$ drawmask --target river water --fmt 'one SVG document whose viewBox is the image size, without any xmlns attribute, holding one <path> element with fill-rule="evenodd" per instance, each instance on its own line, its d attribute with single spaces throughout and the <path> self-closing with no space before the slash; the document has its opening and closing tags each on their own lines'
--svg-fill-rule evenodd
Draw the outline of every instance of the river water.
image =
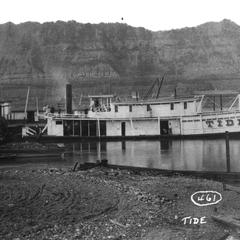
<svg viewBox="0 0 240 240">
<path fill-rule="evenodd" d="M 226 171 L 226 153 L 225 140 L 221 139 L 216 140 L 172 140 L 150 141 L 133 141 L 113 142 L 91 143 L 71 143 L 66 147 L 70 150 L 64 155 L 65 159 L 82 162 L 96 162 L 96 160 L 107 159 L 109 164 L 135 167 L 154 168 L 158 169 L 177 170 L 204 171 Z M 240 172 L 240 140 L 231 140 L 230 143 L 231 170 Z"/>
<path fill-rule="evenodd" d="M 125 166 L 149 168 L 173 170 L 206 171 L 226 171 L 226 154 L 225 139 L 218 139 L 216 140 L 183 140 L 139 141 L 99 142 L 87 142 L 61 143 L 65 150 L 61 157 L 42 159 L 21 159 L 10 162 L 0 163 L 0 167 L 20 166 L 24 167 L 28 166 L 43 167 L 66 167 L 73 166 L 76 161 L 81 163 L 88 162 L 95 162 L 102 159 L 107 159 L 109 164 Z M 240 140 L 230 140 L 231 171 L 236 172 L 240 172 Z"/>
</svg>

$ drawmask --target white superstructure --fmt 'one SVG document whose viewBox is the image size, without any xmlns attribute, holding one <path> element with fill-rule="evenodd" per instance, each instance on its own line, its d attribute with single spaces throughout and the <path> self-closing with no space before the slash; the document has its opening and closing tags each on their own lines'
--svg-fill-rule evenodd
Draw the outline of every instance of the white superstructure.
<svg viewBox="0 0 240 240">
<path fill-rule="evenodd" d="M 191 135 L 214 134 L 227 132 L 240 132 L 240 95 L 236 93 L 227 91 L 209 91 L 192 97 L 179 98 L 175 97 L 143 100 L 121 101 L 112 95 L 99 95 L 89 96 L 89 108 L 82 112 L 75 111 L 73 114 L 54 114 L 48 113 L 43 116 L 47 119 L 46 131 L 48 136 L 68 136 L 91 137 L 127 137 L 150 136 Z M 214 108 L 210 111 L 203 111 L 203 104 L 208 97 L 213 95 L 212 103 Z M 223 97 L 233 95 L 235 95 L 227 108 L 223 106 Z M 220 97 L 220 106 L 215 101 L 216 97 Z"/>
</svg>

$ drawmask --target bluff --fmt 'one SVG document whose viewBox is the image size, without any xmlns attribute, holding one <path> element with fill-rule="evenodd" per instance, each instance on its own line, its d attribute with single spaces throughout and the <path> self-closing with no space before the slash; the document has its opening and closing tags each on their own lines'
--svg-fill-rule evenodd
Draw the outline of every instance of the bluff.
<svg viewBox="0 0 240 240">
<path fill-rule="evenodd" d="M 143 95 L 146 90 L 157 77 L 165 76 L 161 94 L 172 94 L 175 87 L 179 94 L 191 94 L 193 90 L 216 89 L 240 89 L 240 26 L 226 19 L 220 22 L 209 22 L 196 27 L 154 32 L 141 28 L 135 28 L 121 23 L 82 24 L 74 21 L 64 22 L 60 21 L 43 23 L 29 22 L 16 25 L 12 23 L 0 24 L 0 92 L 1 100 L 10 100 L 16 109 L 23 109 L 28 86 L 30 86 L 30 107 L 34 108 L 36 96 L 40 105 L 61 103 L 65 95 L 64 89 L 67 82 L 72 82 L 75 107 L 77 107 L 81 98 L 89 94 L 112 93 L 127 97 L 133 91 L 138 91 Z"/>
</svg>

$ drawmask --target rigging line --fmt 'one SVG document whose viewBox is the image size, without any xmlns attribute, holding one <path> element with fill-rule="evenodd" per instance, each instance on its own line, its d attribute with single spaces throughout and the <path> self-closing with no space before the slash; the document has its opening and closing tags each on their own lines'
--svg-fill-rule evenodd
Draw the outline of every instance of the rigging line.
<svg viewBox="0 0 240 240">
<path fill-rule="evenodd" d="M 231 98 L 228 102 L 224 104 L 226 106 L 231 103 L 234 102 L 232 101 L 236 99 L 236 96 L 235 96 Z"/>
<path fill-rule="evenodd" d="M 149 98 L 149 96 L 152 92 L 154 88 L 156 83 L 157 83 L 158 79 L 158 77 L 153 83 L 149 89 L 148 90 L 143 99 L 146 99 L 148 96 Z"/>
<path fill-rule="evenodd" d="M 206 97 L 206 100 L 204 104 L 207 102 L 208 99 L 211 103 L 213 103 L 218 107 L 220 107 L 220 105 L 219 105 L 210 98 L 208 97 Z"/>
<path fill-rule="evenodd" d="M 160 82 L 159 86 L 156 98 L 158 98 L 160 93 L 161 88 L 163 83 L 164 77 L 165 76 L 164 74 L 161 80 L 161 84 Z M 158 82 L 159 84 L 159 80 L 158 78 Z"/>
</svg>

